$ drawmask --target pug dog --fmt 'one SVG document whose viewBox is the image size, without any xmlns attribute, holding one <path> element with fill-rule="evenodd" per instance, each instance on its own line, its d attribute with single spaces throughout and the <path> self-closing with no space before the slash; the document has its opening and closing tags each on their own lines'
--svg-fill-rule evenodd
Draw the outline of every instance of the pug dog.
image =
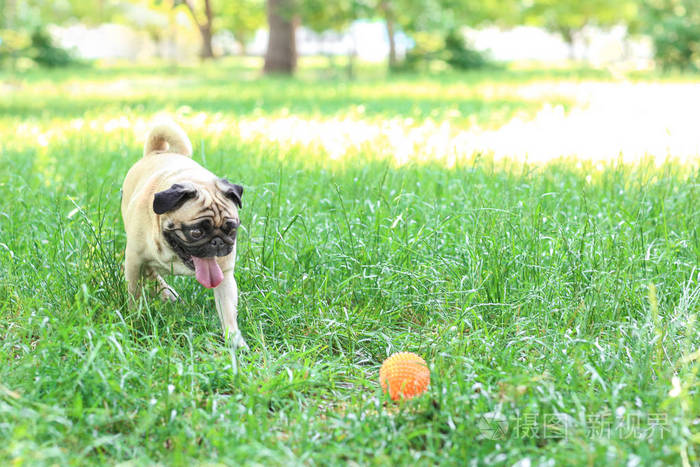
<svg viewBox="0 0 700 467">
<path fill-rule="evenodd" d="M 154 125 L 147 135 L 142 158 L 130 168 L 123 183 L 121 208 L 127 239 L 125 255 L 125 274 L 131 304 L 136 304 L 141 292 L 140 280 L 145 277 L 157 280 L 163 299 L 173 301 L 178 299 L 178 295 L 163 279 L 162 274 L 193 275 L 202 286 L 213 290 L 217 310 L 224 333 L 236 347 L 248 348 L 237 325 L 237 309 L 238 293 L 234 273 L 237 232 L 240 226 L 239 210 L 242 206 L 243 187 L 211 173 L 192 159 L 192 145 L 184 131 L 172 121 L 165 121 Z"/>
</svg>

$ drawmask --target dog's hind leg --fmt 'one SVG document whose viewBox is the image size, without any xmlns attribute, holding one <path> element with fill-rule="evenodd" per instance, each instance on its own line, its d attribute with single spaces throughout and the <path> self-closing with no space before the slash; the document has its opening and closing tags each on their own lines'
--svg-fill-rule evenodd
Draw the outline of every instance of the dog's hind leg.
<svg viewBox="0 0 700 467">
<path fill-rule="evenodd" d="M 125 261 L 125 277 L 127 284 L 129 305 L 134 307 L 137 303 L 140 296 L 140 286 L 141 270 L 142 264 L 140 259 L 137 255 L 129 254 L 129 249 L 127 246 Z"/>
</svg>

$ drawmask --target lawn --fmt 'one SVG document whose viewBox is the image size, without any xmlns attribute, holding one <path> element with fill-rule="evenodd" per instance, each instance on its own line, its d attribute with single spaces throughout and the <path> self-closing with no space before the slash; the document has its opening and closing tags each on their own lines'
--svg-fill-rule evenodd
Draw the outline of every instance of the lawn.
<svg viewBox="0 0 700 467">
<path fill-rule="evenodd" d="M 700 175 L 698 153 L 652 153 L 630 160 L 602 145 L 593 158 L 569 153 L 525 158 L 462 146 L 461 134 L 489 135 L 517 122 L 539 121 L 551 113 L 574 113 L 580 107 L 573 89 L 625 86 L 603 72 L 515 70 L 388 77 L 371 69 L 352 82 L 310 66 L 296 79 L 261 78 L 255 69 L 238 62 L 200 67 L 111 67 L 0 75 L 0 464 L 227 464 L 278 465 L 301 464 L 454 465 L 607 464 L 611 465 L 696 464 L 700 461 L 700 322 Z M 171 114 L 191 136 L 197 160 L 215 172 L 245 186 L 236 272 L 240 293 L 239 324 L 251 350 L 234 356 L 221 337 L 212 294 L 187 277 L 171 279 L 183 299 L 174 305 L 154 299 L 129 311 L 121 268 L 125 238 L 119 210 L 121 183 L 129 167 L 140 157 L 147 124 L 159 111 Z M 427 359 L 432 378 L 428 393 L 413 400 L 394 404 L 381 394 L 377 370 L 388 354 L 412 350 Z M 642 86 L 698 87 L 696 78 L 662 79 L 636 76 Z"/>
</svg>

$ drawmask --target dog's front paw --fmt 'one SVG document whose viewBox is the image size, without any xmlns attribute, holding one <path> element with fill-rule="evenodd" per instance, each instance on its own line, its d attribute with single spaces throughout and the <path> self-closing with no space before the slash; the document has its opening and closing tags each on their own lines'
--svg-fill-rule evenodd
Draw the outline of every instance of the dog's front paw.
<svg viewBox="0 0 700 467">
<path fill-rule="evenodd" d="M 168 286 L 168 287 L 162 289 L 160 293 L 161 295 L 162 300 L 168 302 L 177 302 L 180 298 L 176 291 L 173 289 Z"/>
<path fill-rule="evenodd" d="M 170 302 L 177 302 L 180 298 L 176 291 L 158 274 L 154 272 L 151 272 L 151 276 L 155 279 L 158 285 L 158 291 L 163 301 Z"/>
<path fill-rule="evenodd" d="M 248 351 L 250 350 L 245 340 L 239 330 L 232 330 L 230 329 L 225 332 L 225 336 L 228 341 L 232 344 L 235 349 L 239 349 L 244 351 Z"/>
</svg>

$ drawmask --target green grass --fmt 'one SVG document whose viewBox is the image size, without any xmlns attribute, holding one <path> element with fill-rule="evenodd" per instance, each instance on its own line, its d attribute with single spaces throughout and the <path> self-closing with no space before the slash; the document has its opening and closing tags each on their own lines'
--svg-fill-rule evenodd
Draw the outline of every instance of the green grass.
<svg viewBox="0 0 700 467">
<path fill-rule="evenodd" d="M 594 164 L 565 158 L 539 167 L 478 154 L 449 166 L 438 161 L 396 165 L 389 147 L 366 145 L 335 161 L 316 145 L 285 145 L 262 136 L 243 139 L 232 125 L 240 119 L 274 121 L 289 114 L 313 120 L 356 118 L 373 124 L 395 119 L 450 121 L 459 128 L 502 125 L 514 115 L 531 116 L 546 104 L 569 104 L 560 98 L 527 100 L 517 91 L 527 84 L 610 79 L 595 73 L 511 72 L 363 78 L 349 82 L 308 73 L 295 80 L 261 78 L 253 70 L 226 65 L 169 70 L 165 67 L 69 70 L 0 77 L 0 464 L 189 464 L 205 462 L 228 464 L 459 464 L 510 465 L 527 457 L 535 464 L 697 464 L 700 460 L 698 369 L 700 287 L 699 168 L 678 163 Z M 175 305 L 154 300 L 129 312 L 121 269 L 125 240 L 119 212 L 119 188 L 129 166 L 141 156 L 140 122 L 163 110 L 176 114 L 194 142 L 197 161 L 246 187 L 236 274 L 240 291 L 239 325 L 252 350 L 233 359 L 222 339 L 211 293 L 189 278 L 171 279 L 183 300 Z M 416 351 L 428 361 L 433 376 L 428 394 L 402 405 L 386 401 L 378 386 L 378 365 L 393 351 Z M 502 437 L 491 439 L 492 413 L 500 413 L 509 425 Z"/>
</svg>

